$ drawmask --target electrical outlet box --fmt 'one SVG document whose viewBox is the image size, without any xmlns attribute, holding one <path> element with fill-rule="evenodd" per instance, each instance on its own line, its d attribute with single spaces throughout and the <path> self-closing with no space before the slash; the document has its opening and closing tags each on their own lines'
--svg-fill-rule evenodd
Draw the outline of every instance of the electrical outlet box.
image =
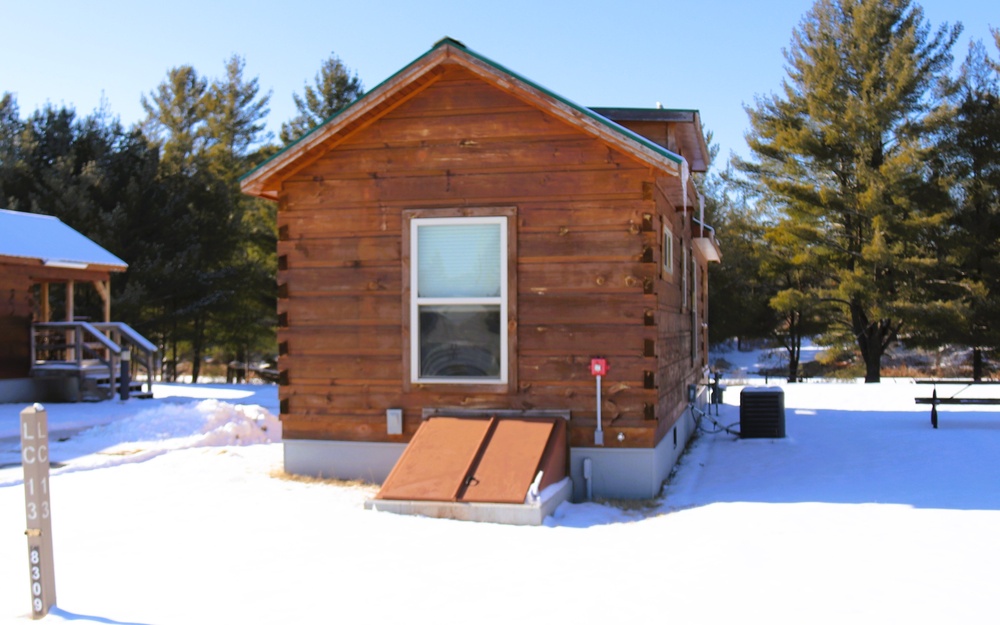
<svg viewBox="0 0 1000 625">
<path fill-rule="evenodd" d="M 403 413 L 402 409 L 394 408 L 386 409 L 387 429 L 387 434 L 391 435 L 403 433 Z"/>
</svg>

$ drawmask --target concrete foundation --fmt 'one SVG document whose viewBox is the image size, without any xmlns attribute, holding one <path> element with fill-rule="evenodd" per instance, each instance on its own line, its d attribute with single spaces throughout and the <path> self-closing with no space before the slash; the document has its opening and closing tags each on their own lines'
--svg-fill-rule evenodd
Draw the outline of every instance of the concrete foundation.
<svg viewBox="0 0 1000 625">
<path fill-rule="evenodd" d="M 545 489 L 537 502 L 521 504 L 447 502 L 370 499 L 365 502 L 365 509 L 403 514 L 481 522 L 500 523 L 510 525 L 541 525 L 546 517 L 552 514 L 558 505 L 570 498 L 573 488 L 570 478 L 565 478 L 559 482 Z"/>
<path fill-rule="evenodd" d="M 382 484 L 406 447 L 405 443 L 379 443 L 313 440 L 284 440 L 284 466 L 288 473 L 346 480 L 361 480 L 366 482 Z"/>
<path fill-rule="evenodd" d="M 590 490 L 594 498 L 624 499 L 645 499 L 659 496 L 662 486 L 694 432 L 695 424 L 692 416 L 688 410 L 654 449 L 641 449 L 596 447 L 578 448 L 570 448 L 570 474 L 574 483 L 573 500 L 579 502 L 587 499 L 588 485 L 584 477 L 584 460 L 589 459 L 591 463 L 592 479 Z"/>
<path fill-rule="evenodd" d="M 579 502 L 587 499 L 588 486 L 583 474 L 584 459 L 590 459 L 592 466 L 592 478 L 590 489 L 594 498 L 635 499 L 656 498 L 660 493 L 662 486 L 693 433 L 696 425 L 690 411 L 686 411 L 680 420 L 655 448 L 643 449 L 599 447 L 595 448 L 571 448 L 569 456 L 572 500 Z M 348 480 L 359 480 L 382 484 L 407 446 L 401 443 L 378 443 L 310 440 L 285 440 L 284 445 L 285 470 L 290 473 Z"/>
<path fill-rule="evenodd" d="M 79 380 L 74 377 L 44 377 L 42 378 L 21 378 L 0 380 L 0 403 L 58 403 L 79 401 L 80 397 Z"/>
</svg>

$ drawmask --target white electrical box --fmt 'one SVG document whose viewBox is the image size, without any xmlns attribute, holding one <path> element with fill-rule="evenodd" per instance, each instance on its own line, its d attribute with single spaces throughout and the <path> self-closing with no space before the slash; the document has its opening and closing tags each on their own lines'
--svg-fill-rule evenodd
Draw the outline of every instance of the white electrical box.
<svg viewBox="0 0 1000 625">
<path fill-rule="evenodd" d="M 387 424 L 387 434 L 391 435 L 396 434 L 403 434 L 403 426 L 402 417 L 403 413 L 402 409 L 395 409 L 391 408 L 386 410 Z"/>
</svg>

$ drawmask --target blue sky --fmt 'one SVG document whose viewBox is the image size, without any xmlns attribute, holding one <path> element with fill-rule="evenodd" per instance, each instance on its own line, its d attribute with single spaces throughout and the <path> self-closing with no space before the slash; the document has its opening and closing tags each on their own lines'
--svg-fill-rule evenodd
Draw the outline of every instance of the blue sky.
<svg viewBox="0 0 1000 625">
<path fill-rule="evenodd" d="M 701 110 L 703 124 L 714 132 L 724 157 L 733 151 L 745 156 L 746 102 L 778 89 L 785 74 L 782 53 L 802 15 L 812 6 L 812 0 L 731 1 L 619 0 L 615 2 L 520 0 L 494 2 L 428 0 L 304 1 L 244 1 L 174 0 L 168 2 L 0 0 L 0 23 L 3 27 L 0 61 L 0 92 L 15 92 L 23 117 L 47 102 L 74 106 L 80 114 L 91 113 L 105 96 L 112 112 L 128 125 L 143 118 L 139 97 L 157 87 L 170 68 L 190 63 L 205 77 L 220 76 L 225 59 L 235 53 L 245 57 L 247 76 L 258 77 L 263 89 L 272 91 L 269 127 L 276 135 L 281 123 L 294 115 L 292 96 L 314 77 L 322 61 L 333 51 L 371 88 L 429 49 L 443 35 L 459 39 L 472 49 L 581 105 L 596 106 L 691 108 Z M 989 0 L 926 0 L 921 3 L 932 26 L 961 21 L 966 30 L 954 53 L 960 61 L 970 38 L 991 41 L 988 26 L 1000 27 L 1000 8 Z"/>
</svg>

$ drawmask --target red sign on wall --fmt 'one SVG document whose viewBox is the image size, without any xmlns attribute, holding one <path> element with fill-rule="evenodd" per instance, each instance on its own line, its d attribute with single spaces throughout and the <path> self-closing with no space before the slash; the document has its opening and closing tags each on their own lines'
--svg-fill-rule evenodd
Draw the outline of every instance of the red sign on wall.
<svg viewBox="0 0 1000 625">
<path fill-rule="evenodd" d="M 607 374 L 608 367 L 606 359 L 600 358 L 591 358 L 590 371 L 593 376 L 602 376 Z"/>
</svg>

